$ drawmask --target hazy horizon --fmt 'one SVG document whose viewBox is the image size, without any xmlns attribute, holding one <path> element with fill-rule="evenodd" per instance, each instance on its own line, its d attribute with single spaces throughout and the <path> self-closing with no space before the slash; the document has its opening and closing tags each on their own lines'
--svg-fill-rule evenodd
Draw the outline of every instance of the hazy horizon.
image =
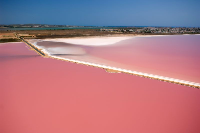
<svg viewBox="0 0 200 133">
<path fill-rule="evenodd" d="M 143 25 L 145 26 L 141 25 L 101 25 L 103 26 L 97 25 L 75 25 L 61 24 L 36 24 L 26 23 L 22 23 L 20 24 L 0 24 L 1 25 L 55 25 L 60 26 L 58 25 L 69 26 L 78 26 L 93 27 L 189 27 L 187 28 L 193 27 L 191 28 L 195 27 L 193 28 L 197 27 L 196 28 L 200 27 L 200 26 L 157 26 L 153 25 L 155 26 L 149 25 Z"/>
</svg>

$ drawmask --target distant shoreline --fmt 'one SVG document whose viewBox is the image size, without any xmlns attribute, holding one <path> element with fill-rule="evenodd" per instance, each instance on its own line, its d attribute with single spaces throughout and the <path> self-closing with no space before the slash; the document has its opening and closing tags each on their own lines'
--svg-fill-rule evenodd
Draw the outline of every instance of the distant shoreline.
<svg viewBox="0 0 200 133">
<path fill-rule="evenodd" d="M 113 31 L 113 28 L 112 30 L 108 30 L 102 31 L 99 29 L 88 29 L 88 27 L 85 27 L 85 29 L 66 29 L 60 30 L 62 29 L 52 30 L 18 30 L 14 31 L 0 30 L 0 43 L 9 42 L 16 42 L 21 41 L 16 38 L 16 34 L 20 34 L 22 36 L 27 39 L 48 39 L 63 38 L 85 37 L 104 37 L 111 36 L 115 37 L 122 36 L 146 36 L 165 35 L 183 35 L 185 34 L 175 33 L 137 33 L 127 32 L 129 31 L 123 33 L 117 30 L 120 30 L 118 29 L 117 29 Z M 194 35 L 194 33 L 190 33 L 192 35 Z M 188 33 L 184 33 L 187 34 L 189 34 Z"/>
</svg>

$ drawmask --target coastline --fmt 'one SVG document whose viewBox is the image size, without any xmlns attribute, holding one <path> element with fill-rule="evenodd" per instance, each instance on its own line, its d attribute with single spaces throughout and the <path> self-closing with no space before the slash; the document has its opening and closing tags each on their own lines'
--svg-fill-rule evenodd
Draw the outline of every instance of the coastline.
<svg viewBox="0 0 200 133">
<path fill-rule="evenodd" d="M 104 37 L 146 37 L 161 36 L 166 36 L 181 35 L 200 35 L 200 34 L 151 34 L 153 35 L 147 34 L 112 34 L 106 33 L 108 34 L 98 35 L 87 35 L 87 34 L 80 36 L 81 35 L 65 36 L 67 35 L 54 36 L 53 34 L 46 37 L 45 36 L 43 37 L 24 37 L 27 39 L 34 40 L 38 40 L 43 39 L 41 40 L 56 39 L 62 39 L 66 38 L 70 39 L 75 38 L 89 38 Z M 10 38 L 1 38 L 0 36 L 0 43 L 15 42 L 20 42 L 20 40 L 12 37 Z M 32 33 L 31 30 L 29 34 L 34 35 L 32 36 L 36 36 L 33 34 L 37 34 L 35 33 L 36 32 Z M 17 33 L 12 33 L 13 35 Z M 27 32 L 24 33 L 26 33 L 29 32 L 28 30 Z M 4 34 L 3 32 L 2 34 Z M 22 33 L 23 35 L 23 32 Z"/>
<path fill-rule="evenodd" d="M 118 35 L 113 35 L 97 36 L 89 36 L 79 37 L 63 38 L 52 38 L 36 39 L 30 39 L 32 38 L 26 39 L 32 43 L 36 42 L 45 41 L 61 42 L 70 43 L 75 45 L 79 45 L 77 44 L 81 45 L 82 41 L 80 44 L 80 39 L 86 40 L 87 39 L 97 39 L 101 38 L 99 39 L 108 38 L 122 38 L 122 39 L 118 41 L 122 41 L 124 40 L 133 38 L 138 37 L 153 37 L 168 36 L 177 36 L 181 35 L 179 36 L 184 35 L 200 35 L 200 34 L 186 34 L 170 35 L 143 35 L 137 34 L 139 35 L 133 34 L 116 34 Z M 113 43 L 112 43 L 106 45 L 111 45 L 115 43 L 114 41 Z M 73 40 L 75 41 L 71 43 L 72 40 Z M 85 42 L 84 45 L 87 45 Z M 92 41 L 95 42 L 95 41 L 96 40 Z M 70 40 L 69 42 L 67 41 Z M 91 46 L 90 44 L 89 46 Z"/>
</svg>

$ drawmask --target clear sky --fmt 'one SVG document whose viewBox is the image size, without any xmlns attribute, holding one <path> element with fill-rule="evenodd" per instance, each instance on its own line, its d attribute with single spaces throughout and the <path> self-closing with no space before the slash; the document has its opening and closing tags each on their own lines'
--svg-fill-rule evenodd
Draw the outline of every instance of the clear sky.
<svg viewBox="0 0 200 133">
<path fill-rule="evenodd" d="M 200 27 L 200 0 L 0 0 L 0 24 L 59 24 L 69 25 L 102 26 L 179 26 Z"/>
</svg>

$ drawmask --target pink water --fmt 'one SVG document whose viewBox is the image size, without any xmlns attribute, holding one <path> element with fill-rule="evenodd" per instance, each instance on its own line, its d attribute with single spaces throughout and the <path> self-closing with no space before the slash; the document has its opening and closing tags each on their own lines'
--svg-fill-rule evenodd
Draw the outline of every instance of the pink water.
<svg viewBox="0 0 200 133">
<path fill-rule="evenodd" d="M 65 54 L 61 54 L 56 56 L 84 61 L 116 67 L 146 73 L 168 77 L 199 83 L 200 83 L 200 60 L 199 62 L 200 54 L 200 35 L 173 35 L 169 36 L 165 36 L 143 37 L 134 37 L 131 39 L 125 40 L 112 45 L 104 46 L 94 46 L 96 47 L 75 45 L 63 43 L 54 42 L 41 42 L 37 44 L 46 48 L 61 48 L 55 50 L 54 53 L 67 53 Z M 52 50 L 49 51 L 52 53 Z"/>
<path fill-rule="evenodd" d="M 116 45 L 114 45 L 103 47 L 95 47 L 89 52 L 93 56 L 98 57 L 116 62 L 121 63 L 119 67 L 138 71 L 143 72 L 180 79 L 200 83 L 200 60 L 199 62 L 200 54 L 200 35 L 180 35 L 178 36 L 174 36 L 142 37 L 130 39 L 126 41 L 121 42 Z"/>
<path fill-rule="evenodd" d="M 179 85 L 138 77 L 126 74 L 111 74 L 106 72 L 102 69 L 85 66 L 52 59 L 44 58 L 39 56 L 33 51 L 28 50 L 25 44 L 21 43 L 7 43 L 0 46 L 0 79 L 1 83 L 0 92 L 0 132 L 3 133 L 135 133 L 196 133 L 200 132 L 200 91 L 197 89 Z"/>
</svg>

